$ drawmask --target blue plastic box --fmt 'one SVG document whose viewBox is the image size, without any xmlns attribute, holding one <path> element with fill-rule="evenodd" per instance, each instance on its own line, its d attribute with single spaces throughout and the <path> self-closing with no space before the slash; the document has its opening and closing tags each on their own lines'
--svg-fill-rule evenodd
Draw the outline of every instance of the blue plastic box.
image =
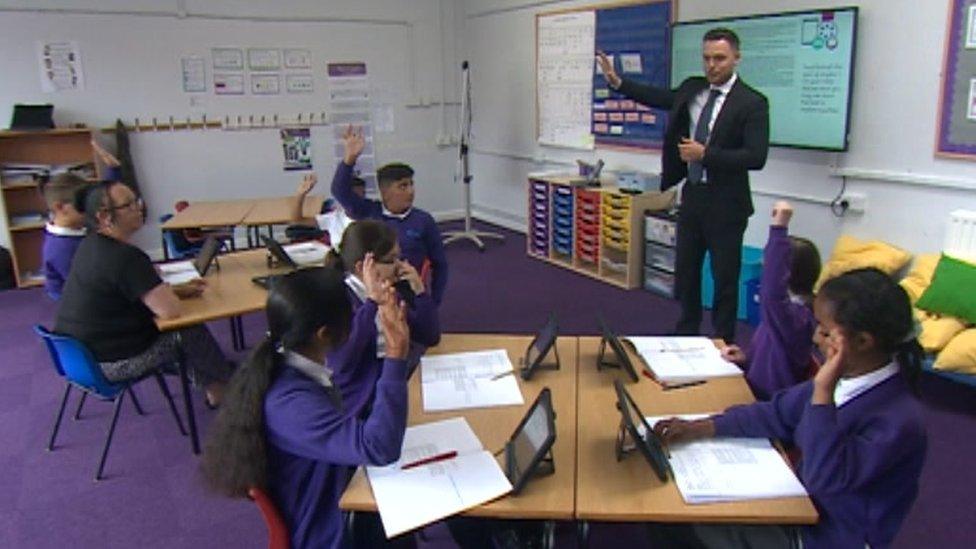
<svg viewBox="0 0 976 549">
<path fill-rule="evenodd" d="M 741 320 L 748 320 L 748 304 L 758 296 L 758 281 L 761 277 L 762 269 L 762 259 L 763 249 L 750 246 L 743 246 L 742 253 L 742 262 L 740 270 L 737 318 Z M 714 297 L 714 288 L 710 260 L 710 254 L 706 253 L 702 273 L 702 306 L 707 309 L 712 309 Z M 748 284 L 755 279 L 754 294 L 750 297 Z"/>
</svg>

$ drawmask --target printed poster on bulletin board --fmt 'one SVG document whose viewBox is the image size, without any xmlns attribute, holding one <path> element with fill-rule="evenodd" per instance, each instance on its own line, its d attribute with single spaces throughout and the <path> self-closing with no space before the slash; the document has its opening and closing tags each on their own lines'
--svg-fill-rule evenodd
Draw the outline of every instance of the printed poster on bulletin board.
<svg viewBox="0 0 976 549">
<path fill-rule="evenodd" d="M 310 136 L 310 129 L 306 127 L 304 128 L 282 128 L 280 131 L 284 157 L 284 170 L 288 171 L 301 170 L 308 170 L 312 169 L 311 147 Z"/>
<path fill-rule="evenodd" d="M 976 160 L 976 0 L 950 0 L 946 41 L 936 141 L 936 155 L 942 156 Z"/>
</svg>

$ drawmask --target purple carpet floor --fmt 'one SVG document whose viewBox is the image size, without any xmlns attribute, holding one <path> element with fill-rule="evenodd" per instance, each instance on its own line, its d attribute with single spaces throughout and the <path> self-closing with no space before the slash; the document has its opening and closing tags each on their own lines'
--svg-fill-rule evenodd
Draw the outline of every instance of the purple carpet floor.
<svg viewBox="0 0 976 549">
<path fill-rule="evenodd" d="M 266 547 L 267 537 L 262 519 L 253 503 L 219 498 L 206 493 L 198 477 L 198 459 L 191 454 L 187 437 L 182 437 L 152 381 L 135 388 L 147 415 L 139 417 L 129 402 L 123 408 L 102 481 L 92 482 L 112 406 L 89 399 L 78 422 L 70 418 L 78 397 L 72 397 L 53 452 L 45 450 L 63 387 L 31 325 L 53 323 L 54 307 L 39 289 L 0 292 L 0 516 L 0 548 L 143 548 Z M 631 334 L 661 334 L 671 329 L 678 313 L 677 303 L 640 290 L 625 291 L 525 256 L 525 236 L 493 227 L 508 236 L 503 243 L 491 242 L 483 253 L 464 241 L 447 247 L 452 272 L 441 315 L 445 332 L 530 333 L 542 326 L 551 311 L 557 315 L 563 335 L 596 334 L 596 313 L 602 312 L 616 332 Z M 976 390 L 926 374 L 921 387 L 929 436 L 929 455 L 921 481 L 921 493 L 894 546 L 900 548 L 929 547 L 972 547 L 976 525 L 976 473 L 973 466 L 976 450 Z M 590 537 L 591 547 L 647 547 L 640 525 L 593 524 Z M 420 547 L 451 548 L 444 527 L 433 526 Z M 244 322 L 247 342 L 253 344 L 265 330 L 262 315 L 249 315 Z M 557 547 L 576 547 L 575 525 L 566 522 L 557 526 Z M 213 416 L 195 392 L 198 422 L 204 435 Z M 231 347 L 227 321 L 210 325 L 221 345 Z M 749 338 L 749 327 L 741 324 L 738 338 L 742 344 Z M 170 387 L 179 399 L 178 384 L 170 377 Z M 244 353 L 227 353 L 240 362 Z"/>
</svg>

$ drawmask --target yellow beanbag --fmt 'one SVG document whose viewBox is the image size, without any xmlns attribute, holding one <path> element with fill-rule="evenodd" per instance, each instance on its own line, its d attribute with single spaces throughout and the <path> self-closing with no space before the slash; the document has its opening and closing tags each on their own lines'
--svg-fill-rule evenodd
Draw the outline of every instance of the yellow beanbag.
<svg viewBox="0 0 976 549">
<path fill-rule="evenodd" d="M 912 255 L 908 252 L 896 247 L 878 240 L 864 241 L 844 235 L 838 238 L 830 258 L 824 266 L 816 286 L 817 290 L 826 280 L 856 269 L 873 267 L 891 275 L 906 265 L 911 259 Z"/>
<path fill-rule="evenodd" d="M 906 276 L 900 283 L 907 293 L 913 305 L 932 282 L 933 275 L 940 258 L 940 254 L 923 254 L 916 257 L 910 272 Z"/>
<path fill-rule="evenodd" d="M 958 318 L 932 314 L 916 309 L 916 317 L 920 320 L 921 332 L 918 337 L 918 341 L 926 352 L 937 352 L 941 350 L 958 334 L 966 329 L 966 324 Z"/>
<path fill-rule="evenodd" d="M 976 327 L 964 331 L 954 337 L 938 355 L 934 367 L 943 370 L 952 371 L 969 374 L 976 374 Z"/>
</svg>

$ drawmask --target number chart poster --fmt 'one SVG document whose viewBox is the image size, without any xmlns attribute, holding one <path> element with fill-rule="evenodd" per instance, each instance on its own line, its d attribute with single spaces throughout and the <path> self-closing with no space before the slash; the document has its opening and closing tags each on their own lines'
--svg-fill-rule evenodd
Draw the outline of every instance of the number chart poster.
<svg viewBox="0 0 976 549">
<path fill-rule="evenodd" d="M 670 1 L 650 3 L 596 10 L 596 50 L 605 52 L 610 57 L 619 76 L 653 86 L 667 87 L 669 77 L 670 27 L 672 8 Z M 598 65 L 594 62 L 591 130 L 598 146 L 604 146 L 649 149 L 658 149 L 662 147 L 667 118 L 666 111 L 647 107 L 628 99 L 610 88 Z"/>
</svg>

